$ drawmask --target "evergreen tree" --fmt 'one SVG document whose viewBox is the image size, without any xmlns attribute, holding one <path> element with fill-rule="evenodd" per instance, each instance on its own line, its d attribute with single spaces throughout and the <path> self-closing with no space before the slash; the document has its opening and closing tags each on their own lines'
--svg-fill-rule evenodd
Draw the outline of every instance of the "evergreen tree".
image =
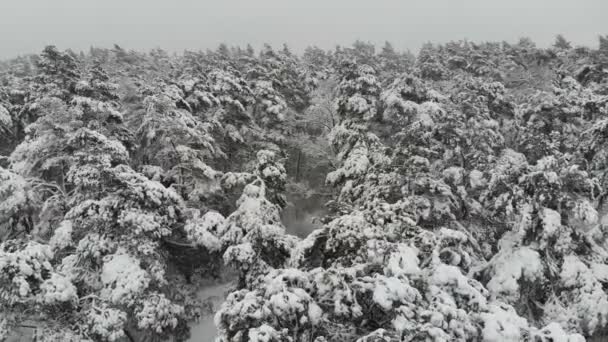
<svg viewBox="0 0 608 342">
<path fill-rule="evenodd" d="M 555 39 L 555 41 L 553 45 L 556 49 L 568 50 L 572 48 L 571 44 L 570 42 L 566 40 L 564 36 L 560 34 L 558 34 Z"/>
</svg>

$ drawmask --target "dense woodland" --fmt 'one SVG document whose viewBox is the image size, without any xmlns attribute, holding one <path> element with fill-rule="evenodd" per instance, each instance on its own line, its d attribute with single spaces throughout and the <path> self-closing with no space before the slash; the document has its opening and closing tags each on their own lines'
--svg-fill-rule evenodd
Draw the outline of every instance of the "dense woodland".
<svg viewBox="0 0 608 342">
<path fill-rule="evenodd" d="M 220 46 L 215 50 L 170 54 L 158 48 L 145 54 L 120 48 L 91 48 L 87 54 L 47 47 L 39 54 L 3 61 L 0 66 L 0 341 L 26 325 L 36 327 L 35 341 L 185 341 L 191 325 L 211 310 L 196 294 L 213 279 L 233 279 L 233 285 L 214 318 L 220 342 L 524 341 L 543 342 L 605 341 L 608 331 L 608 36 L 600 37 L 599 48 L 575 47 L 560 35 L 553 46 L 539 49 L 529 38 L 513 43 L 476 43 L 465 41 L 424 45 L 417 54 L 397 52 L 388 42 L 381 49 L 360 41 L 328 51 L 311 46 L 298 56 L 285 46 L 280 49 Z M 297 221 L 317 216 L 309 226 Z"/>
</svg>

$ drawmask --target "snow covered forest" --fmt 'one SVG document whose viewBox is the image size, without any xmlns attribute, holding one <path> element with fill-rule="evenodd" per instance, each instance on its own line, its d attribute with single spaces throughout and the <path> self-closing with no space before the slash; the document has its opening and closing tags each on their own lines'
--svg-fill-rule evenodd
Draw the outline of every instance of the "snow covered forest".
<svg viewBox="0 0 608 342">
<path fill-rule="evenodd" d="M 511 43 L 459 41 L 425 45 L 415 54 L 360 41 L 327 51 L 313 46 L 298 55 L 287 46 L 262 48 L 221 46 L 214 50 L 170 54 L 161 49 L 141 53 L 116 46 L 77 53 L 47 45 L 40 53 L 0 62 L 0 341 L 15 341 L 27 330 L 23 341 L 208 341 L 215 337 L 217 342 L 411 342 L 486 341 L 574 342 L 608 341 L 608 36 L 600 36 L 599 48 L 575 47 L 560 34 L 550 48 L 539 48 L 527 37 Z M 216 330 L 191 335 L 198 324 L 213 317 Z M 220 294 L 211 300 L 200 293 L 220 283 Z"/>
</svg>

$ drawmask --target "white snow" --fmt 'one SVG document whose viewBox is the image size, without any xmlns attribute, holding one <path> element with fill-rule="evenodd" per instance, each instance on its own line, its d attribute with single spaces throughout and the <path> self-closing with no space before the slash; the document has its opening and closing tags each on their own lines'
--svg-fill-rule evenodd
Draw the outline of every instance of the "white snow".
<svg viewBox="0 0 608 342">
<path fill-rule="evenodd" d="M 494 297 L 504 297 L 508 299 L 518 298 L 519 294 L 519 282 L 522 278 L 532 282 L 543 278 L 543 266 L 539 254 L 535 251 L 527 247 L 519 247 L 512 249 L 502 250 L 491 259 L 488 265 L 491 273 L 491 279 L 487 285 L 487 288 Z"/>
<path fill-rule="evenodd" d="M 224 231 L 225 218 L 220 213 L 213 211 L 211 211 L 204 214 L 202 217 L 193 219 L 186 224 L 184 228 L 188 236 L 189 240 L 196 244 L 204 247 L 213 253 L 221 250 L 222 244 L 220 238 Z"/>
<path fill-rule="evenodd" d="M 608 296 L 604 291 L 601 284 L 596 278 L 591 270 L 575 255 L 565 256 L 560 275 L 561 281 L 564 287 L 569 288 L 573 300 L 570 309 L 574 311 L 580 327 L 586 326 L 590 333 L 604 326 L 608 323 Z"/>
<path fill-rule="evenodd" d="M 523 334 L 529 329 L 527 319 L 520 317 L 512 306 L 502 303 L 493 303 L 488 306 L 488 312 L 480 314 L 484 324 L 482 332 L 483 340 L 485 342 L 517 342 L 522 341 Z"/>
<path fill-rule="evenodd" d="M 226 292 L 235 285 L 231 282 L 222 282 L 220 283 L 214 283 L 203 286 L 197 294 L 197 296 L 201 301 L 210 303 L 212 307 L 212 312 L 202 316 L 200 320 L 191 325 L 191 335 L 188 341 L 193 342 L 214 342 L 217 334 L 217 329 L 214 323 L 214 316 L 226 297 Z"/>
<path fill-rule="evenodd" d="M 27 203 L 29 198 L 28 189 L 28 185 L 26 181 L 22 176 L 0 167 L 0 220 L 6 220 L 23 208 Z"/>
<path fill-rule="evenodd" d="M 12 119 L 8 110 L 1 104 L 0 105 L 0 132 L 4 130 L 7 130 L 12 127 Z"/>
<path fill-rule="evenodd" d="M 595 226 L 599 221 L 599 214 L 590 201 L 584 199 L 576 202 L 575 206 L 573 210 L 574 214 L 569 223 L 580 230 L 584 232 L 589 230 Z"/>
<path fill-rule="evenodd" d="M 585 342 L 586 340 L 583 336 L 577 333 L 570 334 L 563 329 L 557 322 L 552 322 L 548 324 L 548 325 L 541 329 L 533 332 L 532 335 L 536 338 L 543 341 L 562 342 Z"/>
<path fill-rule="evenodd" d="M 13 299 L 18 301 L 24 299 L 29 296 L 38 284 L 43 281 L 43 273 L 52 272 L 52 267 L 50 262 L 53 257 L 53 253 L 51 249 L 48 245 L 38 243 L 34 241 L 29 241 L 23 248 L 13 252 L 4 252 L 2 243 L 0 246 L 0 274 L 9 275 L 8 289 L 17 292 L 18 297 Z M 5 293 L 10 294 L 10 292 Z"/>
<path fill-rule="evenodd" d="M 402 244 L 399 244 L 395 252 L 391 253 L 385 267 L 385 274 L 388 276 L 398 277 L 403 276 L 418 275 L 421 271 L 419 267 L 418 251 L 415 247 Z"/>
<path fill-rule="evenodd" d="M 279 340 L 279 333 L 272 327 L 266 324 L 264 324 L 259 327 L 251 329 L 248 333 L 248 337 L 250 342 L 270 342 Z"/>
<path fill-rule="evenodd" d="M 132 229 L 133 233 L 137 235 L 147 233 L 157 238 L 168 235 L 172 232 L 162 223 L 164 223 L 161 217 L 153 213 L 135 209 L 122 211 L 118 220 L 119 224 L 128 229 Z"/>
<path fill-rule="evenodd" d="M 123 328 L 127 320 L 127 316 L 125 312 L 117 309 L 105 307 L 91 309 L 87 314 L 87 319 L 90 333 L 100 336 L 102 340 L 110 342 L 118 341 L 125 336 Z"/>
<path fill-rule="evenodd" d="M 143 306 L 136 314 L 138 328 L 145 330 L 153 330 L 158 333 L 162 333 L 167 328 L 172 329 L 176 327 L 178 323 L 178 317 L 184 312 L 184 307 L 174 304 L 161 293 L 152 293 L 144 301 Z"/>
<path fill-rule="evenodd" d="M 117 253 L 104 258 L 104 263 L 101 275 L 101 280 L 105 287 L 101 292 L 102 297 L 116 304 L 131 302 L 148 287 L 150 280 L 146 272 L 140 268 L 138 260 L 130 255 L 125 250 L 119 250 Z"/>
<path fill-rule="evenodd" d="M 74 302 L 78 299 L 76 287 L 73 285 L 69 279 L 57 273 L 53 273 L 50 278 L 45 281 L 41 286 L 43 301 L 48 304 L 52 304 L 66 302 Z"/>
<path fill-rule="evenodd" d="M 545 248 L 548 244 L 551 239 L 558 235 L 559 232 L 562 227 L 561 220 L 561 216 L 558 212 L 551 209 L 543 208 L 540 214 L 543 229 L 541 237 L 540 246 L 541 248 Z"/>
<path fill-rule="evenodd" d="M 443 171 L 443 177 L 447 180 L 451 181 L 454 185 L 461 185 L 464 177 L 464 169 L 460 167 L 453 166 L 448 168 Z"/>
<path fill-rule="evenodd" d="M 381 275 L 377 275 L 375 280 L 376 280 L 375 286 L 373 292 L 373 300 L 383 308 L 386 310 L 392 309 L 394 305 L 399 305 L 403 303 L 411 303 L 419 299 L 421 295 L 415 288 L 411 286 L 406 278 L 386 277 Z"/>
<path fill-rule="evenodd" d="M 72 226 L 72 222 L 68 220 L 65 220 L 60 223 L 58 228 L 54 232 L 54 233 L 49 242 L 50 247 L 55 251 L 63 249 L 73 244 L 72 237 L 72 233 L 73 229 Z"/>
<path fill-rule="evenodd" d="M 471 187 L 471 188 L 476 189 L 485 185 L 486 181 L 482 172 L 478 170 L 472 170 L 469 174 L 469 183 Z"/>
</svg>

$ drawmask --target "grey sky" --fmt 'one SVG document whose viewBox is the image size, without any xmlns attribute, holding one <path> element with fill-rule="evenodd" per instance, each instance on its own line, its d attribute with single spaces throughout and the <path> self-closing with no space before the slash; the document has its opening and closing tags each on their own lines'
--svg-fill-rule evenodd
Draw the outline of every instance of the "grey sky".
<svg viewBox="0 0 608 342">
<path fill-rule="evenodd" d="M 250 43 L 257 48 L 265 41 L 276 47 L 285 42 L 296 50 L 301 50 L 308 45 L 315 44 L 324 48 L 331 48 L 336 44 L 349 44 L 358 39 L 380 43 L 389 39 L 396 48 L 417 51 L 424 41 L 442 42 L 467 38 L 476 41 L 513 41 L 522 36 L 529 36 L 541 46 L 547 46 L 558 32 L 576 44 L 596 46 L 598 34 L 608 34 L 608 0 L 342 0 L 58 0 L 0 0 L 0 57 L 11 57 L 21 53 L 39 52 L 45 45 L 54 44 L 61 48 L 87 50 L 89 46 L 111 47 L 114 42 L 128 49 L 145 50 L 156 47 L 161 47 L 171 51 L 212 48 L 221 42 L 233 45 Z"/>
</svg>

